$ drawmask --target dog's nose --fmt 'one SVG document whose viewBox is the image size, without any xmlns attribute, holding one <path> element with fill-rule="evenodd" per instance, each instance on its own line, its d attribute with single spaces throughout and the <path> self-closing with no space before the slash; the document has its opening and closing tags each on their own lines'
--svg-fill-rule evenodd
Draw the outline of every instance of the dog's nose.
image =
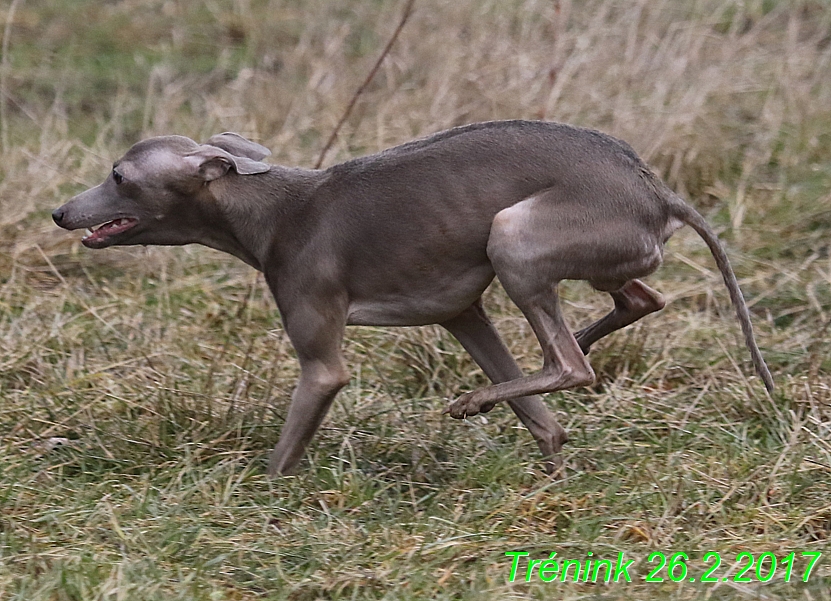
<svg viewBox="0 0 831 601">
<path fill-rule="evenodd" d="M 52 212 L 52 217 L 56 224 L 60 226 L 65 214 L 63 207 L 59 207 Z"/>
</svg>

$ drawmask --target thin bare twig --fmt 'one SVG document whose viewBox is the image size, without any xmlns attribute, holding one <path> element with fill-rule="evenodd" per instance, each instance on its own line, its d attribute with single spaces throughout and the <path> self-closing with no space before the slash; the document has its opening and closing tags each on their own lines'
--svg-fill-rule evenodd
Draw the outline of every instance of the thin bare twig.
<svg viewBox="0 0 831 601">
<path fill-rule="evenodd" d="M 22 0 L 12 0 L 8 10 L 2 43 L 2 60 L 0 63 L 0 91 L 2 94 L 0 97 L 0 141 L 4 155 L 9 148 L 6 114 L 6 100 L 7 92 L 6 81 L 9 62 L 8 56 L 11 32 L 15 11 Z"/>
<path fill-rule="evenodd" d="M 316 169 L 320 168 L 327 153 L 331 147 L 339 132 L 355 105 L 359 96 L 363 93 L 374 77 L 385 59 L 410 16 L 415 0 L 408 0 L 406 4 L 400 21 L 376 62 L 364 81 L 354 94 L 340 119 L 331 134 L 322 150 L 314 167 Z"/>
</svg>

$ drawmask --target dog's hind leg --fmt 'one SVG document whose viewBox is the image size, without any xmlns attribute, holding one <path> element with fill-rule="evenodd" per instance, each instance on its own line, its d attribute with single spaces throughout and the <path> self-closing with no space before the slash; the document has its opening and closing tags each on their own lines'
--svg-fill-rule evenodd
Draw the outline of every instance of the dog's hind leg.
<svg viewBox="0 0 831 601">
<path fill-rule="evenodd" d="M 631 324 L 649 314 L 663 309 L 665 305 L 664 296 L 637 279 L 632 279 L 617 291 L 608 291 L 614 302 L 614 309 L 603 317 L 575 334 L 576 339 L 583 353 L 588 355 L 591 345 L 603 337 L 613 332 Z"/>
<path fill-rule="evenodd" d="M 455 419 L 474 415 L 498 402 L 520 397 L 591 384 L 594 380 L 594 374 L 579 344 L 564 322 L 556 287 L 562 279 L 582 279 L 606 290 L 619 291 L 629 281 L 652 272 L 661 263 L 662 243 L 660 238 L 661 228 L 654 226 L 660 219 L 648 202 L 631 202 L 639 210 L 623 215 L 585 197 L 572 200 L 558 189 L 549 189 L 499 212 L 493 220 L 487 250 L 493 269 L 508 294 L 526 317 L 542 348 L 543 366 L 538 373 L 494 385 L 463 395 L 449 406 L 448 411 Z"/>
<path fill-rule="evenodd" d="M 481 298 L 459 315 L 441 324 L 459 341 L 492 382 L 499 383 L 521 378 L 523 374 L 482 307 Z M 554 473 L 561 465 L 560 453 L 562 446 L 568 439 L 566 432 L 556 420 L 538 395 L 509 399 L 508 404 L 533 436 L 543 456 L 546 471 Z M 489 411 L 494 405 L 480 408 L 483 413 Z"/>
</svg>

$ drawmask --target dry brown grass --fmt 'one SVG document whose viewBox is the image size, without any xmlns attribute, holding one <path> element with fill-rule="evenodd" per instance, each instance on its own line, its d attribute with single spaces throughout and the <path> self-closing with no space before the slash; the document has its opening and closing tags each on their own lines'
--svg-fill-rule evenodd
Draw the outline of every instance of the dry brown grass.
<svg viewBox="0 0 831 601">
<path fill-rule="evenodd" d="M 346 350 L 355 377 L 336 403 L 300 477 L 267 482 L 262 459 L 277 435 L 297 368 L 263 281 L 241 263 L 202 248 L 89 250 L 51 224 L 47 211 L 105 175 L 113 159 L 142 136 L 176 132 L 200 139 L 222 130 L 237 130 L 272 147 L 275 162 L 309 166 L 397 23 L 403 4 L 390 1 L 265 0 L 20 2 L 7 44 L 4 151 L 0 181 L 0 599 L 268 599 L 694 598 L 829 599 L 829 559 L 825 556 L 808 583 L 643 583 L 650 551 L 687 551 L 698 575 L 705 550 L 721 551 L 726 567 L 738 552 L 826 550 L 831 529 L 831 253 L 831 11 L 824 1 L 712 0 L 642 2 L 517 0 L 416 1 L 416 11 L 335 142 L 329 163 L 462 123 L 499 118 L 546 118 L 594 127 L 627 139 L 665 179 L 703 211 L 722 234 L 753 311 L 757 336 L 779 387 L 770 400 L 752 374 L 722 283 L 702 242 L 686 231 L 669 243 L 665 267 L 649 281 L 671 300 L 667 310 L 605 340 L 592 354 L 598 386 L 549 396 L 571 433 L 565 482 L 549 483 L 538 470 L 533 442 L 507 410 L 459 424 L 439 416 L 448 398 L 485 382 L 468 357 L 440 329 L 350 329 Z M 575 558 L 624 552 L 638 560 L 638 582 L 606 586 L 508 582 L 508 550 Z M 527 369 L 536 369 L 540 356 L 525 322 L 496 286 L 486 300 L 513 352 Z M 606 311 L 608 299 L 577 283 L 564 290 L 570 322 L 580 325 Z M 70 439 L 64 447 L 47 450 L 51 437 Z"/>
</svg>

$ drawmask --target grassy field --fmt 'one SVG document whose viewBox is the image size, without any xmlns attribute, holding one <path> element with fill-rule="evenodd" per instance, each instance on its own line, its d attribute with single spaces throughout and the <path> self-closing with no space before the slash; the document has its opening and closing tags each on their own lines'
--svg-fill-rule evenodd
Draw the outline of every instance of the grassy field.
<svg viewBox="0 0 831 601">
<path fill-rule="evenodd" d="M 618 0 L 416 0 L 415 12 L 327 157 L 326 165 L 455 125 L 500 118 L 545 118 L 598 128 L 629 141 L 665 180 L 705 214 L 723 238 L 750 305 L 759 342 L 779 387 L 770 399 L 755 377 L 723 284 L 705 245 L 687 228 L 670 240 L 663 268 L 648 281 L 669 299 L 668 308 L 597 344 L 589 357 L 599 377 L 596 386 L 547 396 L 572 438 L 565 450 L 566 479 L 552 482 L 541 471 L 534 442 L 506 407 L 461 423 L 440 414 L 449 399 L 486 381 L 457 343 L 439 328 L 350 328 L 344 348 L 353 374 L 312 445 L 300 475 L 268 481 L 265 460 L 278 435 L 299 368 L 261 275 L 231 258 L 201 247 L 91 250 L 50 222 L 49 211 L 107 174 L 112 161 L 143 136 L 174 132 L 200 139 L 224 130 L 238 131 L 272 148 L 274 162 L 309 167 L 394 28 L 404 3 L 390 0 L 118 0 L 28 0 L 2 4 L 3 24 L 0 196 L 0 600 L 525 599 L 831 599 L 831 22 L 831 6 L 824 0 Z M 632 559 L 631 583 L 525 582 L 525 562 L 511 583 L 509 551 L 562 559 Z M 495 284 L 485 303 L 522 367 L 537 370 L 541 354 L 522 316 Z M 609 299 L 579 282 L 563 287 L 568 320 L 576 329 L 609 310 Z M 771 582 L 737 582 L 737 554 L 775 554 L 780 563 Z M 653 552 L 689 554 L 684 582 L 645 582 Z M 721 553 L 718 582 L 701 583 L 707 551 Z M 804 552 L 824 552 L 806 583 Z M 784 582 L 784 558 L 796 552 L 792 581 Z"/>
</svg>

